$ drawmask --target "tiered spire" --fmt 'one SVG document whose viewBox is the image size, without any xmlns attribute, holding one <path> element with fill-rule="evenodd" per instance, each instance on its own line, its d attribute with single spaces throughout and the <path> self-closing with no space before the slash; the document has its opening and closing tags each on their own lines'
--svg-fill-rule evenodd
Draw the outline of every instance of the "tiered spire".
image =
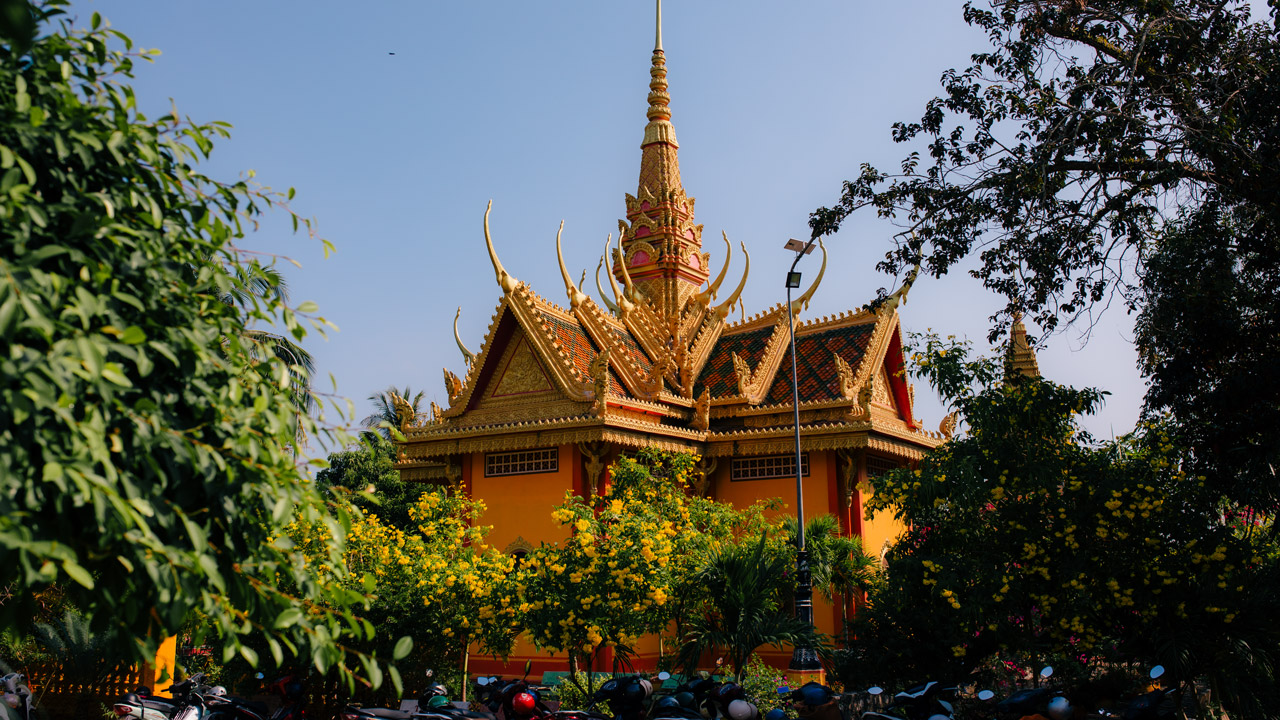
<svg viewBox="0 0 1280 720">
<path fill-rule="evenodd" d="M 701 227 L 694 222 L 693 199 L 686 196 L 680 177 L 676 133 L 672 124 L 666 65 L 661 32 L 661 0 L 657 0 L 657 24 L 651 65 L 646 128 L 642 142 L 641 168 L 636 196 L 627 195 L 626 220 L 620 222 L 620 242 L 627 271 L 640 296 L 650 302 L 660 317 L 679 316 L 687 302 L 708 279 L 707 255 L 701 252 Z M 614 275 L 624 281 L 623 268 L 615 263 Z"/>
<path fill-rule="evenodd" d="M 1030 345 L 1027 339 L 1027 332 L 1020 313 L 1014 317 L 1011 331 L 1011 335 L 1006 358 L 1006 374 L 1018 373 L 1030 377 L 1040 377 L 1037 359 L 1034 350 Z"/>
</svg>

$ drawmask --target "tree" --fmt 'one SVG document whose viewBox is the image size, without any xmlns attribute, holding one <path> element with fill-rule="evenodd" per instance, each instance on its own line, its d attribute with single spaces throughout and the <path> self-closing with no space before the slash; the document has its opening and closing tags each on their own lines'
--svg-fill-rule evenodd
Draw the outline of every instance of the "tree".
<svg viewBox="0 0 1280 720">
<path fill-rule="evenodd" d="M 771 548 L 765 538 L 724 546 L 713 552 L 697 575 L 697 580 L 708 588 L 710 599 L 703 614 L 694 618 L 688 625 L 677 663 L 689 673 L 694 671 L 704 653 L 712 649 L 725 651 L 736 681 L 740 681 L 747 662 L 760 646 L 791 644 L 820 649 L 824 648 L 823 638 L 816 634 L 811 624 L 800 620 L 784 606 L 788 592 L 794 590 L 794 582 L 788 580 L 788 570 L 794 567 L 794 561 L 776 547 Z"/>
<path fill-rule="evenodd" d="M 842 535 L 837 518 L 829 514 L 811 518 L 806 524 L 805 533 L 812 587 L 833 604 L 839 604 L 845 646 L 849 644 L 847 605 L 871 588 L 878 562 L 863 551 L 861 538 Z M 798 545 L 798 523 L 795 517 L 785 516 L 785 527 L 793 547 Z"/>
<path fill-rule="evenodd" d="M 1002 379 L 998 361 L 971 360 L 967 346 L 928 337 L 919 365 L 963 417 L 968 431 L 925 457 L 916 469 L 901 469 L 871 480 L 875 491 L 867 511 L 892 511 L 909 529 L 889 553 L 887 574 L 858 621 L 864 657 L 900 677 L 960 676 L 999 657 L 1068 658 L 1079 674 L 1100 673 L 1120 662 L 1166 665 L 1179 683 L 1203 677 L 1233 716 L 1274 717 L 1274 666 L 1280 655 L 1274 564 L 1264 563 L 1263 543 L 1223 522 L 1214 491 L 1199 477 L 1187 474 L 1188 454 L 1160 424 L 1146 424 L 1133 435 L 1111 443 L 1096 443 L 1077 426 L 1077 417 L 1098 407 L 1103 395 L 1016 374 Z"/>
<path fill-rule="evenodd" d="M 819 209 L 810 217 L 814 235 L 832 233 L 849 214 L 867 207 L 900 223 L 904 230 L 880 267 L 894 274 L 918 266 L 937 277 L 976 254 L 975 277 L 1008 299 L 1005 315 L 1026 311 L 1046 330 L 1109 304 L 1116 290 L 1141 314 L 1138 339 L 1151 389 L 1146 401 L 1149 419 L 1169 412 L 1175 434 L 1190 450 L 1198 473 L 1227 496 L 1273 515 L 1280 507 L 1280 485 L 1274 481 L 1280 445 L 1274 340 L 1280 334 L 1275 277 L 1280 276 L 1280 197 L 1273 180 L 1280 172 L 1280 14 L 1271 2 L 1271 27 L 1250 23 L 1248 3 L 1223 0 L 1000 0 L 988 10 L 966 3 L 964 20 L 986 32 L 992 47 L 973 55 L 972 67 L 942 76 L 943 96 L 930 100 L 920 121 L 894 124 L 894 141 L 921 144 L 892 175 L 865 164 L 834 207 Z"/>
<path fill-rule="evenodd" d="M 406 532 L 415 531 L 417 524 L 411 517 L 412 507 L 417 503 L 423 488 L 419 483 L 404 482 L 395 466 L 395 444 L 375 433 L 366 433 L 357 445 L 350 449 L 331 453 L 328 457 L 328 467 L 316 472 L 316 485 L 321 488 L 343 488 L 352 503 L 366 514 L 377 515 L 385 524 Z"/>
<path fill-rule="evenodd" d="M 415 417 L 421 413 L 421 405 L 426 396 L 423 391 L 413 394 L 410 387 L 406 385 L 401 393 L 393 384 L 383 391 L 372 394 L 368 398 L 374 405 L 375 411 L 361 420 L 361 426 L 373 430 L 389 440 L 393 437 L 391 431 L 387 425 L 398 430 L 407 419 L 401 416 L 401 411 L 397 409 L 394 398 L 398 397 L 405 400 L 412 410 Z M 411 421 L 415 418 L 407 418 Z"/>
<path fill-rule="evenodd" d="M 304 477 L 291 451 L 297 427 L 315 430 L 311 418 L 297 415 L 290 401 L 290 378 L 297 365 L 254 353 L 245 331 L 253 320 L 273 323 L 297 341 L 306 335 L 311 303 L 293 308 L 250 291 L 270 275 L 262 263 L 237 247 L 247 223 L 291 197 L 241 182 L 222 183 L 198 173 L 196 166 L 228 132 L 225 123 L 200 125 L 173 113 L 152 121 L 138 113 L 129 80 L 134 61 L 152 58 L 94 15 L 89 30 L 73 30 L 61 17 L 63 0 L 47 0 L 31 9 L 47 33 L 28 45 L 0 37 L 0 360 L 0 558 L 11 593 L 0 606 L 4 628 L 20 627 L 37 609 L 37 592 L 57 584 L 69 604 L 82 612 L 113 655 L 142 661 L 198 611 L 219 631 L 225 660 L 236 654 L 257 662 L 247 638 L 262 639 L 278 663 L 286 650 L 350 674 L 356 661 L 342 643 L 372 630 L 351 612 L 363 602 L 363 594 L 319 583 L 288 544 L 273 541 L 292 515 L 323 526 L 340 549 L 349 517 L 340 506 L 327 503 Z M 243 310 L 220 299 L 238 291 L 252 298 Z M 297 593 L 285 594 L 277 588 L 285 578 Z"/>
</svg>

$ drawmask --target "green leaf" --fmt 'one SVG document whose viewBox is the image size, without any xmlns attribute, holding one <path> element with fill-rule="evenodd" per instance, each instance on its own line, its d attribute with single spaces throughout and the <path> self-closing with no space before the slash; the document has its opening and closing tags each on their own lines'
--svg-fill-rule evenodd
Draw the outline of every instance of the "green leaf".
<svg viewBox="0 0 1280 720">
<path fill-rule="evenodd" d="M 132 387 L 132 383 L 127 376 L 125 376 L 120 365 L 112 362 L 113 363 L 107 363 L 103 366 L 101 374 L 103 378 L 112 383 L 124 387 Z"/>
<path fill-rule="evenodd" d="M 301 313 L 314 313 L 318 311 L 319 307 L 314 301 L 304 301 L 297 307 L 296 312 Z"/>
<path fill-rule="evenodd" d="M 393 651 L 393 659 L 398 660 L 402 659 L 408 655 L 412 650 L 413 646 L 413 639 L 409 636 L 402 636 L 397 642 Z"/>
<path fill-rule="evenodd" d="M 135 345 L 140 344 L 146 341 L 146 336 L 140 327 L 131 324 L 120 336 L 120 341 L 129 345 Z"/>
<path fill-rule="evenodd" d="M 94 589 L 94 579 L 83 567 L 73 561 L 67 560 L 61 565 L 65 573 L 74 581 L 87 589 Z"/>
<path fill-rule="evenodd" d="M 392 682 L 395 692 L 397 698 L 402 697 L 404 693 L 402 680 L 399 672 L 395 665 L 388 665 L 387 670 Z"/>
<path fill-rule="evenodd" d="M 279 614 L 275 620 L 273 627 L 278 630 L 286 629 L 294 625 L 303 620 L 304 614 L 300 609 L 291 607 L 286 609 Z"/>
</svg>

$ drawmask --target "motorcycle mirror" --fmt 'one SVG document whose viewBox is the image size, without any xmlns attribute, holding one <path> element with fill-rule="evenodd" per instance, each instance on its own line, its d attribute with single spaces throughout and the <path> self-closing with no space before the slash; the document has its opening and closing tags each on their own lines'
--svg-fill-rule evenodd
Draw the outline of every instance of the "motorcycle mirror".
<svg viewBox="0 0 1280 720">
<path fill-rule="evenodd" d="M 1045 679 L 1049 678 L 1054 674 L 1054 670 L 1052 666 L 1045 666 L 1039 673 L 1040 677 Z"/>
<path fill-rule="evenodd" d="M 489 679 L 486 677 L 481 677 L 476 679 L 476 684 L 483 687 L 489 684 Z"/>
<path fill-rule="evenodd" d="M 884 689 L 878 686 L 872 686 L 867 690 L 868 694 L 873 696 L 877 696 L 881 695 L 884 691 Z"/>
<path fill-rule="evenodd" d="M 663 671 L 658 674 L 657 679 L 664 681 L 668 680 L 671 676 L 669 672 Z"/>
<path fill-rule="evenodd" d="M 499 679 L 493 676 L 491 676 L 489 677 L 489 681 L 492 685 L 492 683 L 497 683 Z"/>
<path fill-rule="evenodd" d="M 425 677 L 430 678 L 434 676 L 434 672 L 433 669 L 427 669 L 425 672 Z"/>
<path fill-rule="evenodd" d="M 1151 679 L 1155 679 L 1160 678 L 1164 674 L 1165 670 L 1162 665 L 1155 665 L 1151 670 L 1149 675 Z"/>
<path fill-rule="evenodd" d="M 259 672 L 255 673 L 255 678 L 260 680 L 264 678 L 265 677 L 263 673 L 262 672 Z"/>
<path fill-rule="evenodd" d="M 992 690 L 985 689 L 978 692 L 977 695 L 978 699 L 984 701 L 992 699 L 996 695 Z"/>
</svg>

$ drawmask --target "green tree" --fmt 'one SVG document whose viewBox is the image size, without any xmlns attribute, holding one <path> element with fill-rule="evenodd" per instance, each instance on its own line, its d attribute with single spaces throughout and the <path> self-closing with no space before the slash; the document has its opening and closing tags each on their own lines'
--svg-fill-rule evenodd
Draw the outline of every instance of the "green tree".
<svg viewBox="0 0 1280 720">
<path fill-rule="evenodd" d="M 829 514 L 811 518 L 806 524 L 805 532 L 812 586 L 829 602 L 839 605 L 845 646 L 849 644 L 847 603 L 853 602 L 872 587 L 878 562 L 864 552 L 860 538 L 845 536 L 841 531 L 838 519 Z M 798 522 L 793 516 L 786 516 L 784 526 L 794 548 L 798 543 Z"/>
<path fill-rule="evenodd" d="M 316 474 L 317 485 L 322 488 L 341 488 L 347 492 L 352 503 L 367 514 L 376 514 L 388 525 L 407 532 L 415 530 L 417 525 L 411 516 L 411 509 L 417 502 L 423 490 L 421 483 L 403 482 L 395 466 L 396 448 L 392 442 L 375 433 L 365 433 L 358 444 L 349 449 L 331 453 L 328 457 L 328 467 L 319 470 Z"/>
<path fill-rule="evenodd" d="M 93 15 L 89 30 L 74 30 L 61 18 L 64 1 L 46 0 L 33 8 L 45 33 L 28 46 L 0 37 L 0 317 L 0 555 L 12 593 L 0 606 L 0 624 L 16 628 L 37 611 L 37 592 L 56 584 L 113 653 L 145 660 L 196 611 L 205 615 L 220 634 L 224 659 L 238 654 L 256 663 L 248 637 L 262 639 L 278 663 L 286 652 L 300 653 L 319 667 L 351 671 L 356 660 L 341 643 L 372 631 L 351 612 L 365 600 L 359 593 L 320 583 L 277 532 L 294 514 L 325 527 L 339 549 L 349 520 L 342 508 L 329 506 L 294 463 L 295 430 L 315 428 L 290 402 L 292 363 L 255 353 L 245 335 L 252 320 L 271 323 L 297 341 L 306 336 L 311 303 L 291 307 L 250 290 L 270 275 L 261 262 L 237 248 L 247 223 L 290 197 L 241 182 L 220 183 L 195 170 L 228 127 L 220 123 L 200 125 L 175 113 L 151 120 L 139 114 L 129 80 L 134 62 L 153 57 Z M 250 298 L 242 309 L 221 298 L 240 291 Z M 288 596 L 278 589 L 283 578 L 298 591 Z M 364 672 L 380 675 L 367 657 Z M 311 612 L 321 601 L 331 612 Z"/>
<path fill-rule="evenodd" d="M 1095 390 L 1076 390 L 1018 374 L 1000 380 L 1000 362 L 970 359 L 967 346 L 928 337 L 919 364 L 963 416 L 968 431 L 925 457 L 915 469 L 901 469 L 874 479 L 868 511 L 892 511 L 909 529 L 889 553 L 886 579 L 872 594 L 858 633 L 864 655 L 880 672 L 913 678 L 966 673 L 1002 655 L 1086 658 L 1083 674 L 1125 662 L 1166 665 L 1180 683 L 1203 677 L 1233 716 L 1274 717 L 1274 668 L 1280 652 L 1274 567 L 1263 563 L 1259 545 L 1222 521 L 1215 493 L 1200 477 L 1187 475 L 1188 455 L 1162 426 L 1153 423 L 1114 443 L 1095 443 L 1078 427 L 1077 418 L 1096 409 L 1103 395 Z"/>
<path fill-rule="evenodd" d="M 919 121 L 894 124 L 892 138 L 916 146 L 892 173 L 864 164 L 833 207 L 818 209 L 810 219 L 815 235 L 832 233 L 848 215 L 866 207 L 897 221 L 904 229 L 880 268 L 897 273 L 917 266 L 938 277 L 974 255 L 973 275 L 1009 300 L 1005 314 L 1027 311 L 1046 330 L 1101 308 L 1120 290 L 1132 308 L 1142 311 L 1138 340 L 1151 390 L 1146 400 L 1149 419 L 1168 412 L 1179 443 L 1188 446 L 1198 473 L 1228 498 L 1274 515 L 1280 508 L 1280 486 L 1273 470 L 1280 465 L 1280 399 L 1275 348 L 1280 326 L 1275 279 L 1280 276 L 1280 199 L 1274 181 L 1280 166 L 1280 15 L 1272 1 L 1269 24 L 1251 24 L 1248 2 L 1212 0 L 1092 0 L 1084 2 L 1002 0 L 985 9 L 970 1 L 964 8 L 965 21 L 985 32 L 992 46 L 974 54 L 971 67 L 942 74 L 943 95 L 930 101 Z"/>
<path fill-rule="evenodd" d="M 361 422 L 361 426 L 379 434 L 389 440 L 393 437 L 391 431 L 387 426 L 399 429 L 404 421 L 395 405 L 394 398 L 398 396 L 406 401 L 412 409 L 415 417 L 422 412 L 421 406 L 426 397 L 422 390 L 413 395 L 410 387 L 406 385 L 400 392 L 393 384 L 385 390 L 371 394 L 368 399 L 374 406 L 374 412 L 364 418 Z"/>
<path fill-rule="evenodd" d="M 794 591 L 794 581 L 788 577 L 795 560 L 763 538 L 738 544 L 725 545 L 712 553 L 697 575 L 697 580 L 709 589 L 710 598 L 702 613 L 688 623 L 677 664 L 691 674 L 696 669 L 701 658 L 709 650 L 719 650 L 725 653 L 736 680 L 741 680 L 745 666 L 757 649 L 765 645 L 781 646 L 787 644 L 824 649 L 824 639 L 815 632 L 811 624 L 799 620 L 786 607 L 789 593 Z"/>
</svg>

